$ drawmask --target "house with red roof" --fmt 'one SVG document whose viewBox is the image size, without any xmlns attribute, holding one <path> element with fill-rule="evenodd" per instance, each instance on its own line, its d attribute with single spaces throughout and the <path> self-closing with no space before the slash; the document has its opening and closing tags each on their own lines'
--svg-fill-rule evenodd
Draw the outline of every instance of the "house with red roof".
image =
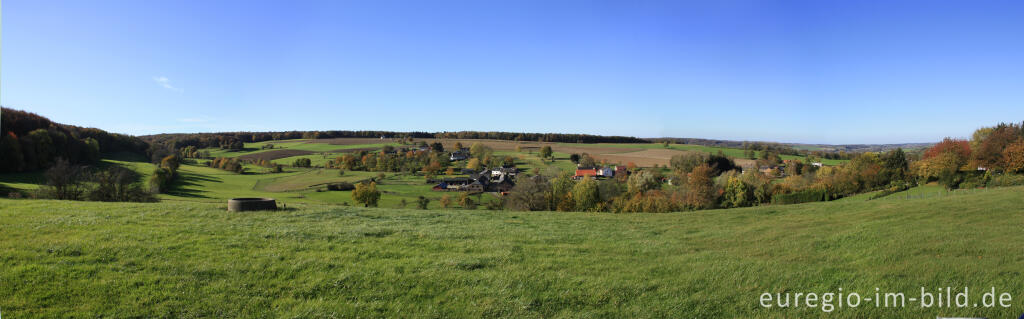
<svg viewBox="0 0 1024 319">
<path fill-rule="evenodd" d="M 593 167 L 589 168 L 577 168 L 573 177 L 575 179 L 581 179 L 586 176 L 590 176 L 594 178 L 596 178 L 599 174 L 599 170 L 596 168 L 591 168 Z"/>
</svg>

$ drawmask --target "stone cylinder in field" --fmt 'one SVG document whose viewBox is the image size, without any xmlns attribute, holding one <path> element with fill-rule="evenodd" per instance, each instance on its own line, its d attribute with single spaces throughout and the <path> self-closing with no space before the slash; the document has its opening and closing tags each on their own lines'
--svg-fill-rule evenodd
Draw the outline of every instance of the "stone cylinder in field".
<svg viewBox="0 0 1024 319">
<path fill-rule="evenodd" d="M 277 208 L 275 199 L 271 198 L 236 198 L 228 200 L 228 211 L 248 211 L 271 210 L 276 210 Z"/>
</svg>

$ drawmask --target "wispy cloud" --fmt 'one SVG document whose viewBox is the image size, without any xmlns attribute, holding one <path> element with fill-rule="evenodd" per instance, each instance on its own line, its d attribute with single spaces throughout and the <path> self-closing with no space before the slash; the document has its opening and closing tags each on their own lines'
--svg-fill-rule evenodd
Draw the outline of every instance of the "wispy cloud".
<svg viewBox="0 0 1024 319">
<path fill-rule="evenodd" d="M 183 92 L 183 89 L 173 86 L 168 82 L 170 82 L 168 78 L 163 76 L 154 76 L 153 79 L 156 83 L 166 89 L 168 89 L 177 92 Z"/>
</svg>

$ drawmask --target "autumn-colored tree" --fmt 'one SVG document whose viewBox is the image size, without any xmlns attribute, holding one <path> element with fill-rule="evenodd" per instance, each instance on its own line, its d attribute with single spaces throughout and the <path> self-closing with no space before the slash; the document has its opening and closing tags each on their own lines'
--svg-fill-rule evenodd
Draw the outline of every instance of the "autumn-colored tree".
<svg viewBox="0 0 1024 319">
<path fill-rule="evenodd" d="M 874 189 L 879 186 L 883 186 L 889 183 L 882 178 L 883 163 L 881 158 L 876 153 L 868 152 L 860 154 L 852 159 L 847 166 L 851 173 L 855 174 L 861 187 L 865 189 Z M 859 188 L 857 191 L 864 190 Z"/>
<path fill-rule="evenodd" d="M 352 199 L 358 203 L 364 204 L 364 207 L 376 207 L 381 195 L 380 191 L 377 190 L 375 181 L 368 183 L 360 183 L 355 185 L 355 189 L 351 192 Z"/>
<path fill-rule="evenodd" d="M 937 179 L 949 188 L 955 188 L 960 175 L 959 171 L 967 165 L 971 153 L 968 141 L 946 138 L 941 142 L 930 148 L 923 153 L 922 160 L 914 164 L 917 175 L 927 180 Z"/>
<path fill-rule="evenodd" d="M 176 172 L 180 165 L 180 161 L 177 155 L 170 155 L 165 157 L 161 160 L 160 167 L 170 170 L 172 174 Z"/>
<path fill-rule="evenodd" d="M 752 200 L 754 204 L 761 203 L 767 203 L 771 200 L 773 184 L 772 179 L 758 171 L 754 171 L 745 173 L 740 177 L 746 185 L 747 184 L 750 189 Z"/>
<path fill-rule="evenodd" d="M 575 202 L 571 192 L 567 192 L 564 196 L 561 197 L 556 206 L 556 210 L 562 212 L 567 212 L 575 210 Z"/>
<path fill-rule="evenodd" d="M 663 213 L 670 212 L 679 210 L 679 206 L 677 201 L 660 190 L 654 190 L 641 194 L 637 194 L 633 195 L 627 199 L 621 199 L 618 201 L 624 203 L 616 208 L 616 212 L 634 212 Z"/>
<path fill-rule="evenodd" d="M 447 208 L 449 207 L 451 203 L 451 199 L 449 195 L 445 194 L 447 195 L 443 195 L 439 201 L 441 208 Z"/>
<path fill-rule="evenodd" d="M 466 209 L 476 209 L 477 205 L 477 203 L 471 198 L 469 193 L 467 192 L 463 192 L 460 196 L 458 203 L 461 206 Z"/>
<path fill-rule="evenodd" d="M 687 192 L 685 199 L 686 205 L 694 209 L 700 209 L 713 208 L 715 203 L 716 196 L 713 178 L 713 169 L 705 163 L 694 168 L 688 176 L 686 187 Z"/>
<path fill-rule="evenodd" d="M 442 170 L 442 167 L 440 163 L 441 162 L 433 161 L 431 163 L 425 166 L 421 169 L 422 172 L 426 174 L 432 175 L 436 174 Z"/>
<path fill-rule="evenodd" d="M 474 170 L 478 170 L 482 169 L 482 165 L 480 160 L 476 158 L 470 158 L 466 165 L 466 168 L 469 169 Z"/>
<path fill-rule="evenodd" d="M 966 140 L 958 139 L 947 138 L 925 151 L 922 156 L 922 159 L 929 159 L 937 156 L 943 153 L 951 152 L 960 158 L 965 160 L 970 158 L 971 152 L 970 145 Z"/>
<path fill-rule="evenodd" d="M 995 129 L 995 127 L 984 127 L 976 130 L 972 135 L 970 143 L 970 147 L 975 150 L 979 148 L 984 141 Z"/>
<path fill-rule="evenodd" d="M 979 146 L 974 149 L 972 161 L 973 166 L 996 170 L 1004 170 L 1003 152 L 1009 145 L 1021 138 L 1020 132 L 1020 128 L 1015 125 L 1011 125 L 1001 124 L 993 129 L 981 142 Z"/>
<path fill-rule="evenodd" d="M 945 152 L 914 163 L 914 170 L 918 176 L 926 180 L 931 180 L 940 179 L 944 177 L 952 178 L 967 161 L 959 157 L 956 152 Z"/>
<path fill-rule="evenodd" d="M 1024 139 L 1019 139 L 1005 148 L 1002 155 L 1004 168 L 1007 172 L 1024 173 Z"/>
</svg>

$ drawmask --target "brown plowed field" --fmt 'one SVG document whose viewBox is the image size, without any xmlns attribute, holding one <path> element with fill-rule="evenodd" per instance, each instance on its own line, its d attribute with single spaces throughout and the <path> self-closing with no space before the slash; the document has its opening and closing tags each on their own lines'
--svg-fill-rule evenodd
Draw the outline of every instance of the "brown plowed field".
<svg viewBox="0 0 1024 319">
<path fill-rule="evenodd" d="M 644 149 L 646 150 L 620 153 L 591 154 L 596 160 L 603 160 L 609 163 L 613 163 L 626 164 L 631 162 L 642 167 L 650 167 L 656 164 L 662 166 L 668 165 L 672 156 L 687 153 L 690 151 L 685 151 L 666 149 Z"/>
<path fill-rule="evenodd" d="M 647 149 L 639 147 L 633 148 L 627 146 L 607 147 L 588 145 L 580 145 L 540 142 L 524 142 L 497 140 L 469 139 L 414 139 L 414 141 L 424 141 L 428 143 L 441 142 L 447 151 L 453 149 L 457 142 L 468 148 L 475 143 L 481 143 L 498 151 L 513 151 L 519 145 L 524 151 L 531 150 L 536 153 L 541 147 L 548 145 L 552 147 L 553 151 L 560 153 L 588 153 L 596 159 L 605 161 L 609 163 L 618 163 L 625 164 L 632 162 L 641 167 L 649 167 L 656 164 L 661 166 L 668 165 L 672 156 L 689 152 L 687 151 L 664 149 Z M 326 143 L 334 145 L 349 145 L 393 142 L 393 139 L 366 138 L 337 138 L 309 141 L 313 143 Z"/>
<path fill-rule="evenodd" d="M 239 159 L 244 160 L 262 160 L 264 159 L 270 161 L 277 159 L 294 156 L 304 155 L 311 154 L 315 154 L 316 152 L 301 150 L 282 149 L 278 150 L 273 150 L 269 151 L 250 154 L 243 155 L 238 157 Z"/>
</svg>

